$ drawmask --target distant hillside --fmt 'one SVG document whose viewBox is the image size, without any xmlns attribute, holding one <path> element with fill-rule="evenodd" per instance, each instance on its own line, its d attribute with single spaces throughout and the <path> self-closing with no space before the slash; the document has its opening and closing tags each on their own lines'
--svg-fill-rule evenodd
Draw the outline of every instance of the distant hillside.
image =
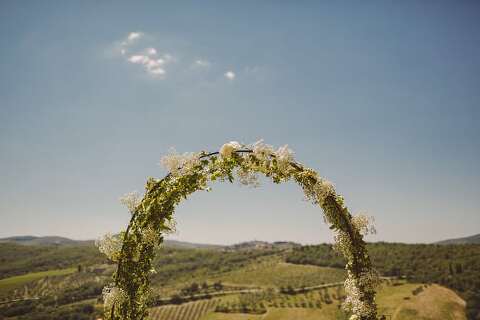
<svg viewBox="0 0 480 320">
<path fill-rule="evenodd" d="M 93 240 L 75 240 L 63 237 L 55 236 L 45 236 L 41 237 L 33 236 L 12 236 L 14 237 L 1 238 L 0 243 L 11 243 L 23 245 L 66 245 L 93 245 L 95 241 Z M 164 240 L 164 246 L 168 247 L 177 248 L 192 249 L 196 248 L 213 249 L 219 249 L 224 247 L 220 245 L 202 244 L 186 242 L 174 240 Z"/>
<path fill-rule="evenodd" d="M 480 234 L 461 238 L 449 239 L 437 242 L 436 244 L 480 244 Z"/>
<path fill-rule="evenodd" d="M 23 245 L 72 245 L 91 244 L 92 242 L 91 240 L 83 241 L 77 240 L 73 240 L 68 238 L 56 236 L 46 236 L 42 237 L 30 236 L 14 236 L 0 239 L 0 243 L 13 243 Z"/>
<path fill-rule="evenodd" d="M 225 247 L 221 245 L 207 244 L 193 243 L 181 241 L 173 240 L 164 240 L 163 244 L 165 247 L 185 249 L 220 249 Z"/>
<path fill-rule="evenodd" d="M 271 243 L 263 241 L 254 240 L 254 241 L 243 242 L 229 246 L 224 249 L 229 250 L 261 250 L 284 249 L 290 249 L 298 247 L 302 245 L 294 242 L 284 241 L 279 241 Z"/>
</svg>

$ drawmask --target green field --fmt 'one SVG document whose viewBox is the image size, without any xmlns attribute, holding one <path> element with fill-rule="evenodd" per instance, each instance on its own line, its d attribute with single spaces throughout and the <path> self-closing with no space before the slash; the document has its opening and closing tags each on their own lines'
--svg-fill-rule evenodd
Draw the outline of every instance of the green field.
<svg viewBox="0 0 480 320">
<path fill-rule="evenodd" d="M 291 264 L 280 261 L 279 259 L 273 258 L 229 272 L 210 278 L 214 281 L 221 281 L 225 283 L 249 285 L 249 286 L 272 287 L 280 288 L 290 286 L 296 288 L 312 286 L 342 281 L 345 277 L 345 272 L 343 269 L 324 267 Z"/>
<path fill-rule="evenodd" d="M 27 284 L 32 282 L 46 277 L 55 276 L 59 276 L 71 274 L 77 270 L 74 268 L 67 268 L 65 269 L 51 270 L 45 271 L 28 273 L 23 275 L 6 278 L 0 280 L 0 294 L 8 292 L 14 289 L 19 288 Z"/>
</svg>

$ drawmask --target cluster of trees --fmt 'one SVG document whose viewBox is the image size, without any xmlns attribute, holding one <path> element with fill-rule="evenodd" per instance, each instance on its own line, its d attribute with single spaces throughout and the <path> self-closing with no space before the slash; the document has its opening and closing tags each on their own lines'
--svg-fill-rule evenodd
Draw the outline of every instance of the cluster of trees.
<svg viewBox="0 0 480 320">
<path fill-rule="evenodd" d="M 190 296 L 200 294 L 205 294 L 215 292 L 222 291 L 224 287 L 221 281 L 217 281 L 212 284 L 208 284 L 206 281 L 201 284 L 194 282 L 180 289 L 180 295 L 183 296 Z"/>
<path fill-rule="evenodd" d="M 243 294 L 239 296 L 238 301 L 221 303 L 217 305 L 215 310 L 216 312 L 231 313 L 257 314 L 263 314 L 267 312 L 266 306 L 263 301 L 263 298 L 261 294 L 252 293 L 250 294 Z"/>
<path fill-rule="evenodd" d="M 11 243 L 0 243 L 0 279 L 32 272 L 43 271 L 55 269 L 60 269 L 72 267 L 76 267 L 80 264 L 88 265 L 106 263 L 107 259 L 95 246 L 91 245 L 72 246 L 68 245 L 57 246 L 55 245 L 38 245 L 30 246 Z"/>
<path fill-rule="evenodd" d="M 467 314 L 469 319 L 480 319 L 480 245 L 471 244 L 457 245 L 413 244 L 385 243 L 384 242 L 368 244 L 368 251 L 377 270 L 384 276 L 395 276 L 404 277 L 411 282 L 436 283 L 451 288 L 460 294 L 467 301 Z M 344 267 L 345 263 L 344 258 L 333 250 L 332 245 L 324 244 L 312 246 L 305 246 L 293 249 L 286 257 L 286 261 L 292 263 L 334 267 Z"/>
</svg>

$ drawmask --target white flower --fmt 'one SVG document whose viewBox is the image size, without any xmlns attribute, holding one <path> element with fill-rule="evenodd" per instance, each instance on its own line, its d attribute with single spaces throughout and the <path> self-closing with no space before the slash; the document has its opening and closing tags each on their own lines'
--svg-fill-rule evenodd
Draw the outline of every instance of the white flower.
<svg viewBox="0 0 480 320">
<path fill-rule="evenodd" d="M 160 162 L 162 166 L 163 166 L 174 175 L 180 173 L 186 173 L 200 163 L 199 157 L 199 153 L 189 153 L 179 154 L 173 149 L 171 149 L 170 154 L 162 157 Z"/>
<path fill-rule="evenodd" d="M 219 152 L 222 157 L 226 158 L 231 157 L 232 153 L 236 150 L 240 149 L 242 147 L 241 144 L 235 141 L 232 141 L 225 144 L 220 148 Z"/>
<path fill-rule="evenodd" d="M 107 233 L 101 238 L 95 241 L 95 245 L 98 247 L 99 251 L 105 254 L 109 259 L 113 261 L 115 260 L 117 255 L 120 251 L 122 247 L 122 242 L 118 235 L 112 235 L 111 233 Z"/>
<path fill-rule="evenodd" d="M 289 146 L 287 145 L 283 145 L 285 146 L 280 147 L 275 153 L 279 169 L 284 170 L 286 170 L 289 166 L 290 162 L 294 161 L 293 155 L 293 151 L 287 147 Z"/>
<path fill-rule="evenodd" d="M 360 319 L 357 315 L 353 315 L 348 319 L 351 320 L 360 320 Z"/>
<path fill-rule="evenodd" d="M 369 272 L 368 274 L 362 273 L 359 279 L 354 278 L 350 271 L 349 271 L 346 279 L 344 284 L 346 296 L 343 306 L 345 309 L 350 311 L 359 318 L 353 318 L 356 319 L 360 319 L 360 315 L 361 316 L 367 317 L 371 315 L 375 308 L 364 299 L 364 295 L 359 288 L 359 283 L 363 283 L 361 284 L 368 287 L 363 290 L 371 290 L 375 287 L 378 282 L 378 278 L 375 272 Z"/>
<path fill-rule="evenodd" d="M 150 227 L 145 227 L 142 231 L 142 237 L 144 242 L 147 243 L 154 245 L 156 245 L 158 241 L 159 237 L 159 233 L 151 227 L 149 226 Z"/>
<path fill-rule="evenodd" d="M 237 172 L 236 173 L 240 183 L 243 185 L 249 185 L 253 187 L 258 187 L 260 184 L 258 180 L 258 176 L 255 172 L 248 170 L 239 169 L 235 171 Z"/>
<path fill-rule="evenodd" d="M 357 229 L 358 232 L 363 235 L 374 234 L 376 233 L 376 230 L 373 224 L 374 220 L 374 217 L 369 217 L 363 214 L 359 214 L 355 216 L 353 216 L 351 221 L 353 226 Z"/>
<path fill-rule="evenodd" d="M 289 146 L 287 145 L 285 145 L 281 147 L 276 151 L 276 154 L 278 161 L 285 162 L 293 161 L 293 151 L 287 147 Z"/>
<path fill-rule="evenodd" d="M 104 302 L 104 309 L 109 311 L 115 303 L 116 304 L 122 303 L 122 302 L 126 297 L 126 293 L 120 288 L 111 285 L 109 286 L 105 286 L 102 291 L 103 298 Z"/>
<path fill-rule="evenodd" d="M 163 233 L 166 234 L 176 234 L 177 232 L 177 226 L 176 221 L 172 218 L 173 219 L 165 220 L 164 225 L 167 229 L 163 230 Z"/>
<path fill-rule="evenodd" d="M 327 196 L 335 194 L 334 187 L 332 183 L 326 179 L 320 178 L 317 182 L 314 187 L 314 191 L 317 202 L 321 204 L 324 201 Z"/>
<path fill-rule="evenodd" d="M 138 207 L 141 202 L 142 198 L 138 192 L 134 191 L 135 192 L 128 193 L 124 195 L 119 199 L 121 203 L 127 207 L 130 213 L 134 213 L 136 208 Z"/>
<path fill-rule="evenodd" d="M 272 154 L 274 153 L 274 148 L 270 145 L 265 144 L 262 139 L 253 144 L 252 149 L 255 156 L 260 159 L 264 159 L 268 157 Z"/>
</svg>

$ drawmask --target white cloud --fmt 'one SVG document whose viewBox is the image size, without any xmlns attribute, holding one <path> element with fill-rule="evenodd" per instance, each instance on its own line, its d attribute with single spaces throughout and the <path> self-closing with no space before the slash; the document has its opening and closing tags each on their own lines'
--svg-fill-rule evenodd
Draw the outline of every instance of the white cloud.
<svg viewBox="0 0 480 320">
<path fill-rule="evenodd" d="M 139 32 L 132 32 L 128 35 L 127 39 L 129 42 L 133 42 L 134 40 L 138 39 L 143 36 L 143 33 Z"/>
<path fill-rule="evenodd" d="M 134 64 L 139 65 L 148 73 L 155 76 L 162 76 L 166 74 L 166 66 L 171 63 L 176 61 L 175 57 L 168 53 L 160 54 L 156 48 L 152 47 L 144 47 L 144 49 L 139 48 L 139 44 L 132 45 L 137 41 L 146 35 L 142 32 L 130 32 L 120 44 L 120 52 L 127 62 Z"/>
<path fill-rule="evenodd" d="M 211 65 L 209 61 L 201 59 L 199 59 L 195 61 L 195 65 L 201 67 L 209 67 Z"/>
<path fill-rule="evenodd" d="M 128 58 L 127 61 L 134 64 L 140 64 L 144 66 L 145 70 L 149 73 L 153 75 L 162 75 L 166 74 L 164 66 L 169 62 L 173 61 L 173 56 L 166 54 L 161 58 L 156 59 L 146 55 L 133 55 Z"/>
<path fill-rule="evenodd" d="M 164 58 L 166 62 L 171 62 L 175 61 L 175 58 L 171 55 L 167 53 L 163 55 L 163 59 Z"/>
<path fill-rule="evenodd" d="M 154 48 L 150 48 L 146 49 L 147 54 L 150 55 L 155 55 L 157 54 L 157 50 Z"/>
<path fill-rule="evenodd" d="M 156 68 L 149 71 L 149 72 L 154 75 L 164 75 L 166 73 L 164 69 L 160 68 Z"/>
<path fill-rule="evenodd" d="M 144 33 L 140 32 L 130 32 L 125 39 L 121 42 L 121 46 L 122 50 L 126 50 L 124 49 L 129 46 L 134 42 L 142 37 L 143 37 Z"/>
<path fill-rule="evenodd" d="M 235 79 L 236 76 L 234 72 L 232 71 L 227 71 L 224 75 L 227 79 L 231 80 Z"/>
<path fill-rule="evenodd" d="M 170 65 L 178 62 L 176 56 L 156 48 L 147 42 L 156 41 L 153 37 L 137 30 L 136 32 L 129 32 L 121 42 L 117 42 L 117 49 L 118 51 L 126 62 L 136 65 L 148 74 L 158 77 L 159 75 L 163 79 L 170 67 Z M 188 65 L 183 65 L 184 68 L 189 68 L 208 69 L 212 66 L 211 62 L 204 58 L 191 59 Z M 236 80 L 236 75 L 232 70 L 228 70 L 224 73 L 224 77 L 230 81 Z"/>
<path fill-rule="evenodd" d="M 148 62 L 150 58 L 148 56 L 140 55 L 133 55 L 128 58 L 129 63 L 130 62 L 136 64 L 144 64 Z"/>
</svg>

